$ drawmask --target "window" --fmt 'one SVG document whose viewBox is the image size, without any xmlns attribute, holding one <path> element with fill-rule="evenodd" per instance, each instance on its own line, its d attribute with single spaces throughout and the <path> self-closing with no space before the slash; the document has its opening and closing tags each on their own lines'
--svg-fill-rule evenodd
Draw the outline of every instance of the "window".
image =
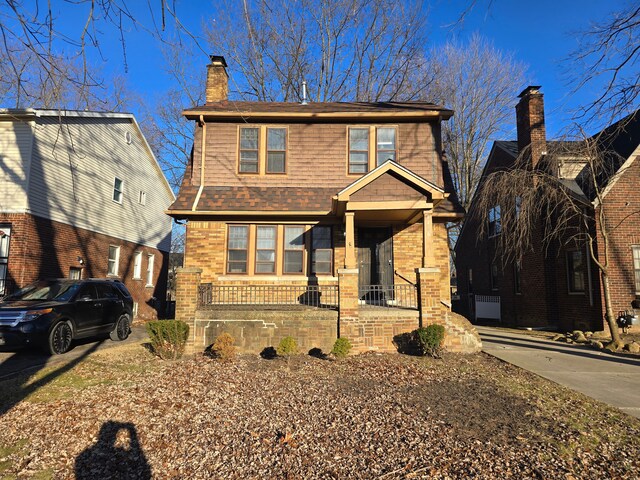
<svg viewBox="0 0 640 480">
<path fill-rule="evenodd" d="M 332 246 L 331 233 L 332 231 L 330 226 L 316 226 L 311 229 L 312 241 L 312 274 L 332 274 Z"/>
<path fill-rule="evenodd" d="M 640 245 L 632 245 L 633 261 L 634 273 L 635 285 L 635 289 L 636 295 L 640 295 Z"/>
<path fill-rule="evenodd" d="M 108 270 L 107 274 L 111 276 L 117 276 L 118 274 L 119 259 L 120 247 L 118 246 L 109 246 L 108 266 Z"/>
<path fill-rule="evenodd" d="M 141 271 L 142 255 L 142 251 L 138 251 L 134 253 L 134 262 L 133 275 L 133 279 L 141 279 Z"/>
<path fill-rule="evenodd" d="M 240 173 L 258 173 L 259 143 L 259 128 L 255 127 L 242 127 L 240 130 L 240 160 L 239 169 Z"/>
<path fill-rule="evenodd" d="M 230 225 L 228 233 L 228 245 L 227 268 L 227 273 L 247 273 L 247 262 L 248 240 L 249 227 L 246 225 L 241 226 L 235 225 Z"/>
<path fill-rule="evenodd" d="M 6 288 L 6 280 L 8 268 L 9 244 L 10 244 L 11 230 L 10 226 L 0 226 L 0 295 L 4 295 Z"/>
<path fill-rule="evenodd" d="M 284 226 L 284 260 L 283 273 L 288 274 L 302 274 L 304 271 L 303 267 L 304 261 L 304 249 L 305 245 L 304 238 L 304 226 Z"/>
<path fill-rule="evenodd" d="M 491 266 L 491 286 L 492 290 L 498 290 L 498 267 L 496 263 L 492 263 Z"/>
<path fill-rule="evenodd" d="M 570 251 L 566 253 L 567 263 L 568 287 L 569 293 L 584 293 L 585 289 L 584 280 L 584 262 L 582 252 L 578 250 Z"/>
<path fill-rule="evenodd" d="M 139 204 L 142 205 L 146 205 L 146 192 L 142 191 L 139 191 Z"/>
<path fill-rule="evenodd" d="M 517 294 L 521 294 L 521 265 L 520 261 L 516 261 L 515 263 L 514 261 L 514 293 Z"/>
<path fill-rule="evenodd" d="M 499 205 L 490 209 L 489 214 L 489 218 L 488 233 L 489 237 L 493 237 L 501 233 L 501 213 Z"/>
<path fill-rule="evenodd" d="M 150 253 L 147 257 L 148 261 L 147 263 L 146 280 L 146 286 L 153 286 L 154 268 L 154 255 Z"/>
<path fill-rule="evenodd" d="M 70 267 L 69 272 L 69 278 L 73 280 L 80 280 L 81 278 L 82 268 L 76 267 Z"/>
<path fill-rule="evenodd" d="M 122 203 L 123 191 L 123 181 L 115 176 L 114 180 L 113 193 L 113 201 L 117 202 L 118 203 Z"/>
<path fill-rule="evenodd" d="M 522 198 L 523 197 L 517 196 L 516 196 L 514 200 L 515 214 L 516 221 L 519 218 L 521 210 Z"/>
<path fill-rule="evenodd" d="M 365 173 L 368 171 L 369 155 L 369 128 L 349 128 L 349 173 Z"/>
<path fill-rule="evenodd" d="M 275 273 L 276 249 L 277 226 L 257 226 L 256 237 L 256 252 L 255 273 Z"/>
<path fill-rule="evenodd" d="M 267 162 L 266 173 L 285 173 L 286 167 L 286 128 L 267 128 Z"/>
<path fill-rule="evenodd" d="M 379 166 L 388 160 L 396 161 L 396 129 L 387 127 L 382 128 L 377 128 L 377 157 L 376 166 Z"/>
</svg>

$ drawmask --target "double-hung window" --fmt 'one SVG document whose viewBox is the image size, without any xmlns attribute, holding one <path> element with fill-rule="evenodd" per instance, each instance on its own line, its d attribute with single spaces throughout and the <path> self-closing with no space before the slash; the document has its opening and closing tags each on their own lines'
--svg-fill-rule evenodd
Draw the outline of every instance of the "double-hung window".
<svg viewBox="0 0 640 480">
<path fill-rule="evenodd" d="M 580 250 L 568 251 L 566 255 L 567 263 L 568 289 L 570 293 L 582 293 L 585 291 L 584 272 L 584 258 L 582 253 Z"/>
<path fill-rule="evenodd" d="M 305 226 L 284 226 L 284 258 L 283 273 L 288 274 L 302 274 L 304 271 L 304 250 L 305 246 L 304 233 Z"/>
<path fill-rule="evenodd" d="M 258 225 L 256 231 L 256 252 L 255 273 L 275 273 L 276 252 L 277 226 L 264 226 Z"/>
<path fill-rule="evenodd" d="M 286 169 L 286 128 L 267 128 L 267 156 L 266 173 L 285 173 Z"/>
<path fill-rule="evenodd" d="M 11 235 L 11 226 L 0 226 L 0 295 L 4 295 L 6 290 L 6 280 L 8 268 L 9 247 Z"/>
<path fill-rule="evenodd" d="M 376 166 L 379 166 L 388 160 L 396 161 L 396 129 L 391 127 L 379 127 L 376 132 L 377 138 Z"/>
<path fill-rule="evenodd" d="M 154 266 L 154 255 L 150 253 L 147 257 L 147 263 L 146 282 L 146 286 L 153 286 Z"/>
<path fill-rule="evenodd" d="M 259 128 L 255 127 L 240 127 L 240 158 L 239 169 L 240 173 L 258 173 L 259 169 Z"/>
<path fill-rule="evenodd" d="M 116 202 L 121 204 L 122 203 L 123 193 L 123 181 L 115 176 L 114 181 L 113 190 L 113 194 L 112 199 Z"/>
<path fill-rule="evenodd" d="M 331 226 L 314 226 L 311 231 L 312 239 L 312 250 L 311 254 L 312 258 L 312 274 L 332 274 L 332 252 Z"/>
<path fill-rule="evenodd" d="M 111 245 L 109 246 L 108 265 L 108 275 L 114 276 L 118 276 L 119 257 L 120 251 L 120 247 Z"/>
<path fill-rule="evenodd" d="M 640 245 L 632 245 L 633 261 L 634 275 L 635 283 L 635 291 L 636 295 L 640 295 Z"/>
<path fill-rule="evenodd" d="M 134 253 L 134 262 L 133 275 L 133 279 L 140 279 L 141 277 L 142 251 L 138 251 Z"/>
<path fill-rule="evenodd" d="M 368 171 L 369 157 L 369 128 L 349 128 L 349 173 L 365 173 Z"/>
<path fill-rule="evenodd" d="M 248 242 L 249 227 L 246 225 L 229 225 L 228 234 L 227 273 L 247 273 Z"/>
<path fill-rule="evenodd" d="M 489 213 L 488 224 L 488 232 L 489 238 L 500 234 L 501 230 L 501 213 L 500 206 L 498 205 L 490 209 Z"/>
</svg>

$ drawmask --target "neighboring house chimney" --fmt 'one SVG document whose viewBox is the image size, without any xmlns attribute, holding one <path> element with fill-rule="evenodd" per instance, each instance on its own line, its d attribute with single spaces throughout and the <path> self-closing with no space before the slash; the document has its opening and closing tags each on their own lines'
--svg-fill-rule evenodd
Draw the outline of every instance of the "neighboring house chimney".
<svg viewBox="0 0 640 480">
<path fill-rule="evenodd" d="M 228 74 L 226 70 L 227 65 L 223 56 L 210 55 L 211 63 L 207 67 L 206 94 L 206 102 L 207 104 L 215 102 L 226 101 L 228 98 Z"/>
<path fill-rule="evenodd" d="M 543 94 L 539 92 L 540 86 L 529 86 L 519 94 L 520 100 L 516 107 L 518 152 L 522 152 L 526 147 L 530 146 L 531 163 L 533 167 L 537 166 L 542 156 L 546 154 L 546 137 Z"/>
</svg>

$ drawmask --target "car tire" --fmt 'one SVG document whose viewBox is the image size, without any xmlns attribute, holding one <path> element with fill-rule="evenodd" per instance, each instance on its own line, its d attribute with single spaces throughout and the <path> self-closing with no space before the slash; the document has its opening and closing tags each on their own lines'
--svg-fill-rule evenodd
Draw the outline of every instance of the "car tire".
<svg viewBox="0 0 640 480">
<path fill-rule="evenodd" d="M 52 355 L 57 355 L 66 353 L 70 349 L 73 338 L 73 327 L 69 321 L 61 321 L 56 323 L 49 333 L 47 347 L 48 352 Z"/>
<path fill-rule="evenodd" d="M 113 330 L 110 334 L 111 340 L 116 341 L 122 341 L 128 338 L 131 331 L 128 315 L 124 314 L 119 317 Z"/>
</svg>

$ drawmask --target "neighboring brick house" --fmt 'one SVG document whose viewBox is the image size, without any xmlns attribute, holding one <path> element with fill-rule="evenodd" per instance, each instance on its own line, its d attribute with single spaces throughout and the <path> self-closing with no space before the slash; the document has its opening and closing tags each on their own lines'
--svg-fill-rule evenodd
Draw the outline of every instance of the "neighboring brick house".
<svg viewBox="0 0 640 480">
<path fill-rule="evenodd" d="M 203 350 L 222 330 L 234 334 L 244 351 L 267 347 L 289 333 L 306 348 L 330 348 L 337 335 L 349 338 L 359 350 L 392 348 L 393 336 L 417 328 L 420 323 L 444 322 L 450 305 L 449 274 L 446 222 L 459 220 L 464 213 L 453 195 L 447 168 L 442 158 L 440 122 L 451 117 L 452 111 L 430 103 L 284 103 L 228 101 L 226 64 L 223 57 L 212 56 L 208 69 L 206 105 L 184 111 L 186 118 L 196 121 L 194 147 L 176 202 L 167 211 L 174 219 L 187 220 L 184 267 L 178 272 L 176 318 L 186 320 L 192 328 L 191 346 Z M 450 347 L 459 350 L 464 327 L 454 327 L 451 319 Z"/>
<path fill-rule="evenodd" d="M 456 265 L 459 300 L 454 302 L 453 310 L 471 319 L 491 314 L 488 305 L 499 305 L 500 321 L 504 324 L 527 327 L 555 327 L 563 330 L 584 329 L 601 331 L 604 327 L 604 306 L 599 270 L 590 257 L 587 244 L 556 242 L 545 253 L 540 235 L 535 243 L 541 247 L 524 255 L 520 263 L 502 267 L 500 260 L 495 258 L 496 241 L 500 232 L 500 215 L 510 206 L 496 206 L 489 219 L 495 222 L 482 237 L 479 233 L 478 219 L 470 213 L 456 244 Z M 610 279 L 614 312 L 631 309 L 631 303 L 640 292 L 640 162 L 635 161 L 640 154 L 640 115 L 624 119 L 597 134 L 603 150 L 615 152 L 617 160 L 613 158 L 615 175 L 602 179 L 607 226 L 610 232 Z M 546 140 L 543 97 L 538 87 L 529 87 L 522 92 L 516 109 L 518 141 L 494 141 L 482 178 L 497 170 L 512 167 L 522 149 L 529 148 L 531 161 L 536 165 L 557 143 Z M 597 226 L 600 206 L 583 178 L 586 162 L 578 158 L 558 158 L 557 174 L 591 213 L 593 232 L 601 232 Z M 595 248 L 602 255 L 601 240 L 598 236 Z"/>
<path fill-rule="evenodd" d="M 172 220 L 163 213 L 175 198 L 133 115 L 128 114 L 30 109 L 0 110 L 0 155 L 2 159 L 0 177 L 0 296 L 40 279 L 67 277 L 75 278 L 110 277 L 121 279 L 132 293 L 138 318 L 155 319 L 163 311 L 166 292 L 168 256 L 170 245 Z"/>
</svg>

